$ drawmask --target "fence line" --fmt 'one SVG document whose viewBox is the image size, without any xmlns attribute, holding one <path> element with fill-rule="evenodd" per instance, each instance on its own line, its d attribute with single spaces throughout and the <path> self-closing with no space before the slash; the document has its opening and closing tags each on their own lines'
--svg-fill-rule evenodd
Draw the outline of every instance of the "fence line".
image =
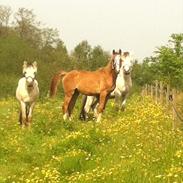
<svg viewBox="0 0 183 183">
<path fill-rule="evenodd" d="M 156 103 L 164 104 L 171 112 L 172 110 L 172 115 L 173 119 L 172 128 L 175 129 L 177 125 L 176 126 L 177 121 L 179 121 L 183 122 L 183 114 L 182 114 L 177 110 L 176 101 L 176 97 L 177 91 L 173 88 L 169 88 L 171 87 L 167 84 L 163 84 L 163 82 L 159 81 L 155 81 L 152 85 L 146 84 L 142 89 L 142 96 L 150 96 L 154 99 Z"/>
</svg>

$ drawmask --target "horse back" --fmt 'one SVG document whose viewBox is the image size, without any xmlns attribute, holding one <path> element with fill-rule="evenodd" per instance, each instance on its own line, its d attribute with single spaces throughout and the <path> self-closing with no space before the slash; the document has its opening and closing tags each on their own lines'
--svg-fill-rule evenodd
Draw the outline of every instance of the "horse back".
<svg viewBox="0 0 183 183">
<path fill-rule="evenodd" d="M 67 92 L 67 91 L 71 91 L 76 89 L 80 92 L 87 95 L 94 95 L 99 93 L 103 90 L 108 90 L 110 91 L 113 86 L 113 78 L 107 75 L 104 71 L 105 70 L 99 69 L 101 70 L 93 71 L 79 71 L 75 70 L 71 71 L 64 77 L 62 81 L 64 90 Z"/>
</svg>

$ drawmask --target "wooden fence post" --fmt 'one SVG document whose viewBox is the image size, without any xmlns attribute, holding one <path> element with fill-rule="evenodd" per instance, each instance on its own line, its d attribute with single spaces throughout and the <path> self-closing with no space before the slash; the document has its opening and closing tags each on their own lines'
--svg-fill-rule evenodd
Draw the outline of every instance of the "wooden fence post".
<svg viewBox="0 0 183 183">
<path fill-rule="evenodd" d="M 142 97 L 144 97 L 144 87 L 142 87 L 141 94 Z"/>
<path fill-rule="evenodd" d="M 158 103 L 158 81 L 156 79 L 155 84 L 155 102 Z"/>
<path fill-rule="evenodd" d="M 166 97 L 166 105 L 169 106 L 169 99 L 170 91 L 170 87 L 167 83 Z"/>
<path fill-rule="evenodd" d="M 153 90 L 154 86 L 151 84 L 150 86 L 151 98 L 153 98 L 153 92 L 154 94 Z"/>
<path fill-rule="evenodd" d="M 176 97 L 175 94 L 175 89 L 172 89 L 172 113 L 173 117 L 172 126 L 173 131 L 176 127 L 176 112 L 174 108 L 175 104 Z"/>
<path fill-rule="evenodd" d="M 173 117 L 172 124 L 172 128 L 173 130 L 177 128 L 178 127 L 178 123 L 177 119 L 183 121 L 183 116 L 182 118 L 180 114 L 176 107 L 176 93 L 178 97 L 179 92 L 178 94 L 177 90 L 170 88 L 170 86 L 169 84 L 165 85 L 164 86 L 162 81 L 158 82 L 156 79 L 155 84 L 156 85 L 151 85 L 145 84 L 142 90 L 142 95 L 151 96 L 156 103 L 165 104 L 166 104 L 167 110 L 169 113 L 172 109 L 172 119 Z M 166 92 L 164 89 L 166 86 Z"/>
<path fill-rule="evenodd" d="M 163 101 L 163 84 L 161 80 L 160 82 L 160 102 L 162 105 Z"/>
<path fill-rule="evenodd" d="M 147 97 L 148 94 L 148 85 L 146 83 L 145 88 L 145 93 Z"/>
<path fill-rule="evenodd" d="M 145 86 L 143 86 L 142 89 L 141 94 L 142 98 L 146 95 Z"/>
</svg>

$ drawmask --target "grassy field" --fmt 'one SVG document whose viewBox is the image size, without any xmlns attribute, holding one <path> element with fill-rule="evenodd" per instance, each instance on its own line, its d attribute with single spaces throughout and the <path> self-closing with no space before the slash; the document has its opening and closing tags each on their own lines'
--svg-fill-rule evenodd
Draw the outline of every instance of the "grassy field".
<svg viewBox="0 0 183 183">
<path fill-rule="evenodd" d="M 75 108 L 72 122 L 63 122 L 60 107 L 61 99 L 51 100 L 47 99 L 41 100 L 37 103 L 34 113 L 33 123 L 31 129 L 21 129 L 18 125 L 18 105 L 16 99 L 0 100 L 0 182 L 12 183 L 15 182 L 36 183 L 77 182 L 85 183 L 90 182 L 108 183 L 113 182 L 137 183 L 150 182 L 178 183 L 183 182 L 183 131 L 179 129 L 172 131 L 172 121 L 171 116 L 166 115 L 162 106 L 154 104 L 149 98 L 142 99 L 140 96 L 135 95 L 130 98 L 125 112 L 117 112 L 112 101 L 108 104 L 101 123 L 97 124 L 92 121 L 82 122 L 78 120 L 79 105 Z"/>
</svg>

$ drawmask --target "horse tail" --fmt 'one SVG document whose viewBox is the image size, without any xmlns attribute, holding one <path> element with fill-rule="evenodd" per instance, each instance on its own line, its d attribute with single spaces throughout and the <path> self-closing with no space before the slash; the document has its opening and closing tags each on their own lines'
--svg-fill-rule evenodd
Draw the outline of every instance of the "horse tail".
<svg viewBox="0 0 183 183">
<path fill-rule="evenodd" d="M 56 95 L 57 89 L 58 86 L 61 80 L 67 73 L 66 71 L 60 71 L 60 72 L 54 75 L 51 81 L 50 90 L 50 97 L 54 97 Z"/>
</svg>

